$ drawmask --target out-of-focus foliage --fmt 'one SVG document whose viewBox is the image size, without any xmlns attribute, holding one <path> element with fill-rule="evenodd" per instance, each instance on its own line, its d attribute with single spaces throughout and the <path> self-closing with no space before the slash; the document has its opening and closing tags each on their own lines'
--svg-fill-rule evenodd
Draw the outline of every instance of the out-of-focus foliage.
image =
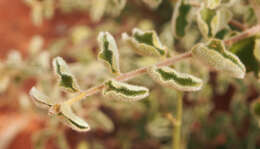
<svg viewBox="0 0 260 149">
<path fill-rule="evenodd" d="M 31 21 L 37 26 L 45 26 L 44 21 L 55 20 L 57 15 L 61 14 L 65 18 L 71 14 L 85 14 L 89 24 L 82 23 L 82 17 L 79 22 L 72 25 L 62 24 L 57 30 L 62 35 L 49 42 L 40 35 L 33 35 L 25 56 L 12 48 L 6 57 L 0 60 L 0 95 L 7 99 L 0 101 L 1 105 L 15 109 L 19 114 L 34 114 L 40 117 L 44 123 L 38 132 L 32 135 L 34 148 L 41 149 L 53 146 L 57 148 L 100 149 L 160 148 L 167 149 L 171 148 L 173 127 L 169 119 L 165 116 L 167 112 L 175 116 L 177 105 L 177 89 L 183 90 L 186 80 L 196 75 L 195 87 L 189 86 L 188 90 L 201 89 L 197 92 L 185 92 L 183 99 L 184 107 L 182 129 L 183 148 L 191 149 L 204 148 L 222 148 L 251 149 L 260 147 L 259 115 L 258 98 L 260 91 L 259 78 L 259 42 L 258 35 L 241 40 L 229 46 L 223 45 L 223 41 L 244 31 L 229 21 L 234 20 L 242 24 L 247 28 L 256 25 L 258 16 L 250 0 L 158 0 L 32 0 L 24 0 L 31 11 Z M 191 50 L 196 44 L 200 44 L 201 48 L 197 48 L 199 57 L 181 61 L 168 68 L 173 72 L 169 78 L 174 78 L 171 83 L 174 88 L 168 88 L 157 84 L 147 74 L 133 79 L 126 83 L 109 81 L 112 76 L 109 72 L 111 67 L 117 72 L 124 73 L 141 67 L 150 66 L 162 59 L 180 54 Z M 104 82 L 108 83 L 103 94 L 112 94 L 116 96 L 103 97 L 100 93 L 69 106 L 63 104 L 83 91 Z M 35 97 L 38 104 L 44 104 L 54 115 L 47 117 L 46 111 L 33 107 L 24 86 L 31 78 L 35 87 L 30 94 Z M 55 74 L 55 69 L 51 68 L 51 59 L 61 55 L 60 66 L 70 67 Z M 114 38 L 108 41 L 108 49 L 103 39 L 99 44 L 97 40 L 99 32 L 109 32 Z M 115 55 L 106 60 L 108 67 L 97 61 L 97 56 L 110 51 Z M 77 130 L 84 131 L 92 129 L 86 133 L 78 133 L 63 125 L 64 120 L 67 125 Z M 129 100 L 146 99 L 134 102 L 117 101 L 118 97 Z M 216 41 L 220 47 L 216 51 L 209 41 Z M 218 72 L 203 64 L 209 62 L 212 66 L 222 71 Z M 59 87 L 59 84 L 73 91 L 78 92 L 68 92 Z M 121 38 L 122 33 L 127 33 L 126 39 Z M 208 51 L 213 53 L 208 58 Z M 125 93 L 136 93 L 137 91 L 140 95 Z M 136 53 L 132 51 L 142 50 Z M 179 82 L 175 79 L 184 81 Z M 160 83 L 164 84 L 161 79 Z"/>
</svg>

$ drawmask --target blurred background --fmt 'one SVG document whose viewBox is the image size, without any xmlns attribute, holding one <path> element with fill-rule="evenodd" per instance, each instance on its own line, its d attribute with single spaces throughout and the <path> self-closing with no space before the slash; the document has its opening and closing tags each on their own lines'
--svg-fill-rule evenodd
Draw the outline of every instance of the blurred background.
<svg viewBox="0 0 260 149">
<path fill-rule="evenodd" d="M 175 113 L 177 94 L 175 90 L 160 86 L 145 75 L 131 80 L 134 84 L 147 86 L 151 91 L 151 95 L 142 101 L 136 102 L 124 102 L 106 98 L 99 95 L 91 96 L 80 102 L 73 105 L 76 112 L 90 124 L 92 130 L 85 133 L 79 133 L 62 124 L 54 117 L 48 116 L 48 112 L 35 106 L 28 94 L 32 86 L 37 86 L 52 99 L 56 101 L 64 101 L 73 96 L 59 88 L 51 66 L 51 59 L 57 56 L 63 57 L 68 63 L 71 70 L 75 75 L 82 89 L 86 89 L 101 83 L 111 76 L 105 67 L 96 59 L 98 48 L 96 39 L 99 31 L 108 31 L 113 34 L 118 44 L 121 60 L 120 65 L 122 72 L 126 72 L 156 63 L 159 59 L 148 57 L 143 57 L 136 54 L 121 39 L 121 34 L 125 32 L 130 33 L 134 26 L 144 30 L 155 30 L 163 44 L 169 48 L 169 56 L 190 50 L 192 46 L 202 40 L 194 15 L 198 8 L 194 7 L 188 17 L 189 21 L 188 33 L 182 39 L 173 37 L 171 29 L 171 20 L 177 0 L 116 0 L 0 0 L 0 145 L 0 149 L 170 149 L 172 142 L 172 131 L 173 127 L 166 115 Z M 248 65 L 251 69 L 243 80 L 231 78 L 225 74 L 212 71 L 207 67 L 195 60 L 189 59 L 177 63 L 173 66 L 178 70 L 190 73 L 203 79 L 205 85 L 200 92 L 185 93 L 183 98 L 184 104 L 182 135 L 182 146 L 186 149 L 260 149 L 260 131 L 257 121 L 250 111 L 250 104 L 259 97 L 260 89 L 260 83 L 258 79 L 258 68 L 259 62 L 250 57 Z M 246 0 L 236 0 L 228 6 L 229 0 L 223 0 L 231 11 L 234 19 L 244 25 L 239 27 L 229 24 L 230 31 L 240 32 L 256 24 L 260 8 Z M 194 5 L 203 3 L 199 0 L 193 0 Z M 221 40 L 227 37 L 219 36 Z"/>
</svg>

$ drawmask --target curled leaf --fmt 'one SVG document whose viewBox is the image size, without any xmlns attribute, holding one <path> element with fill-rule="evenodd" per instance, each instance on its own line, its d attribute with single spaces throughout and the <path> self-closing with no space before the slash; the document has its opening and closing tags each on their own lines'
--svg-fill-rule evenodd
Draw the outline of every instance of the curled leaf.
<svg viewBox="0 0 260 149">
<path fill-rule="evenodd" d="M 103 95 L 106 96 L 110 96 L 108 97 L 114 98 L 125 101 L 134 101 L 142 99 L 148 96 L 149 95 L 149 91 L 147 88 L 139 86 L 127 84 L 128 83 L 123 83 L 118 81 L 112 80 L 107 80 L 109 81 L 105 82 L 105 86 L 103 91 Z"/>
<path fill-rule="evenodd" d="M 74 76 L 70 71 L 68 66 L 64 60 L 60 57 L 55 57 L 57 58 L 54 58 L 53 62 L 53 66 L 56 74 L 59 78 L 60 86 L 64 87 L 67 90 L 71 92 L 76 92 L 80 90 L 80 89 Z"/>
<path fill-rule="evenodd" d="M 139 29 L 135 28 L 132 31 L 132 36 L 130 37 L 127 33 L 123 33 L 122 36 L 123 40 L 124 40 L 130 43 L 130 44 L 137 53 L 141 55 L 156 56 L 165 56 L 167 53 L 167 48 L 161 44 L 160 40 L 155 31 L 143 31 Z"/>
<path fill-rule="evenodd" d="M 117 46 L 115 41 L 113 37 L 110 33 L 106 32 L 100 32 L 98 36 L 98 40 L 100 51 L 98 55 L 98 59 L 105 63 L 109 68 L 112 73 L 118 74 L 120 73 L 119 62 L 119 55 Z"/>
<path fill-rule="evenodd" d="M 197 13 L 197 23 L 200 30 L 204 38 L 213 37 L 215 37 L 217 33 L 228 27 L 228 23 L 232 18 L 232 13 L 227 9 L 223 7 L 224 8 L 218 9 L 212 9 L 206 8 L 202 3 L 201 7 Z"/>
<path fill-rule="evenodd" d="M 179 0 L 176 5 L 174 11 L 172 21 L 173 27 L 172 25 L 173 29 L 173 32 L 174 36 L 179 38 L 184 36 L 186 32 L 187 26 L 188 28 L 188 18 L 187 18 L 190 11 L 192 7 L 190 6 L 192 5 L 186 4 L 182 1 L 184 0 Z"/>
<path fill-rule="evenodd" d="M 215 16 L 213 17 L 211 22 L 210 25 L 212 33 L 212 36 L 214 36 L 220 31 L 226 28 L 228 28 L 228 23 L 232 18 L 232 14 L 228 9 L 222 8 L 217 11 Z"/>
<path fill-rule="evenodd" d="M 29 95 L 33 98 L 33 102 L 39 107 L 46 109 L 50 108 L 53 104 L 50 100 L 49 97 L 48 97 L 38 90 L 37 91 L 36 87 L 32 87 L 29 92 Z"/>
<path fill-rule="evenodd" d="M 210 25 L 213 18 L 216 14 L 216 10 L 212 10 L 208 8 L 207 8 L 202 4 L 200 9 L 198 10 L 197 15 L 197 22 L 199 29 L 202 34 L 204 38 L 209 38 L 207 37 L 211 36 L 211 29 Z"/>
<path fill-rule="evenodd" d="M 221 71 L 226 72 L 230 75 L 236 78 L 244 78 L 246 70 L 244 64 L 240 61 L 238 57 L 232 53 L 226 50 L 223 41 L 216 39 L 212 39 L 207 43 L 205 44 L 201 43 L 197 45 L 192 48 L 192 52 L 193 56 L 194 56 L 203 62 L 216 69 L 217 70 Z"/>
<path fill-rule="evenodd" d="M 63 104 L 61 104 L 59 108 L 60 112 L 60 115 L 61 117 L 65 122 L 68 126 L 77 131 L 83 132 L 91 130 L 90 129 L 90 127 L 87 122 L 86 122 L 81 118 L 75 114 L 72 110 L 71 106 L 65 103 Z"/>
<path fill-rule="evenodd" d="M 171 68 L 166 66 L 161 68 L 158 68 L 154 66 L 150 68 L 149 67 L 148 73 L 151 77 L 154 80 L 164 86 L 165 86 L 177 89 L 183 91 L 195 91 L 200 90 L 203 84 L 203 81 L 200 79 L 196 77 L 186 73 L 182 73 L 175 70 Z"/>
</svg>

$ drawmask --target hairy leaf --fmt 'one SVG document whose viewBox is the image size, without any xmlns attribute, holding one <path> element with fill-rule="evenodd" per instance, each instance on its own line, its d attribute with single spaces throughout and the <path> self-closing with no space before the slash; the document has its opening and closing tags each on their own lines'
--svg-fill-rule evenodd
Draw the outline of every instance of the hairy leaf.
<svg viewBox="0 0 260 149">
<path fill-rule="evenodd" d="M 149 95 L 149 91 L 147 88 L 139 86 L 127 84 L 128 83 L 123 83 L 118 81 L 112 80 L 107 80 L 109 81 L 105 82 L 105 87 L 103 91 L 103 95 L 105 96 L 109 96 L 109 97 L 125 101 L 134 101 L 142 99 L 148 96 Z"/>
<path fill-rule="evenodd" d="M 228 23 L 231 19 L 232 17 L 232 13 L 226 8 L 215 9 L 211 9 L 207 8 L 202 4 L 202 5 L 198 12 L 197 13 L 197 23 L 200 30 L 204 38 L 206 38 L 213 37 L 217 35 L 217 33 L 226 28 L 228 28 Z"/>
<path fill-rule="evenodd" d="M 206 8 L 202 3 L 201 7 L 197 13 L 197 23 L 200 30 L 204 38 L 209 38 L 207 37 L 211 36 L 211 30 L 210 25 L 213 18 L 216 14 L 216 10 L 212 10 L 208 8 Z"/>
<path fill-rule="evenodd" d="M 70 71 L 68 66 L 64 60 L 60 57 L 57 57 L 53 59 L 53 66 L 56 74 L 59 78 L 60 86 L 64 87 L 67 90 L 71 92 L 76 92 L 80 90 L 80 89 L 74 76 Z"/>
<path fill-rule="evenodd" d="M 83 132 L 91 130 L 90 129 L 90 127 L 87 122 L 86 122 L 81 118 L 75 114 L 72 110 L 71 106 L 65 103 L 64 103 L 60 105 L 59 109 L 61 118 L 63 119 L 68 126 L 77 131 Z"/>
<path fill-rule="evenodd" d="M 29 93 L 32 98 L 33 98 L 33 102 L 39 107 L 46 109 L 50 108 L 53 104 L 50 100 L 49 97 L 48 97 L 38 90 L 37 91 L 36 87 L 32 87 Z"/>
<path fill-rule="evenodd" d="M 117 46 L 115 41 L 113 37 L 110 33 L 106 32 L 100 32 L 98 36 L 98 40 L 100 51 L 98 55 L 98 59 L 105 63 L 109 68 L 112 73 L 118 74 L 120 73 L 119 62 L 119 55 Z"/>
<path fill-rule="evenodd" d="M 188 24 L 188 19 L 187 17 L 191 9 L 191 5 L 187 4 L 184 3 L 183 0 L 179 0 L 176 5 L 174 11 L 172 20 L 173 24 L 173 35 L 174 33 L 175 37 L 177 37 L 179 38 L 184 36 L 185 35 Z"/>
<path fill-rule="evenodd" d="M 245 64 L 247 72 L 251 72 L 251 71 L 255 73 L 255 75 L 257 75 L 259 71 L 259 67 L 258 62 L 255 56 L 254 55 L 254 49 L 255 41 L 256 37 L 250 37 L 241 40 L 235 43 L 231 46 L 229 50 L 238 56 L 241 61 Z"/>
<path fill-rule="evenodd" d="M 169 67 L 165 67 L 167 66 L 160 68 L 155 67 L 151 67 L 148 71 L 148 73 L 152 78 L 154 80 L 164 86 L 165 86 L 177 89 L 177 90 L 186 91 L 195 91 L 200 90 L 203 84 L 203 81 L 200 79 L 196 77 L 186 73 L 182 73 L 175 70 Z"/>
<path fill-rule="evenodd" d="M 246 70 L 245 67 L 238 57 L 232 53 L 226 50 L 223 41 L 216 39 L 210 39 L 206 44 L 202 43 L 200 43 L 194 46 L 194 48 L 192 48 L 192 52 L 193 56 L 197 58 L 203 62 L 216 69 L 217 70 L 221 71 L 226 72 L 230 75 L 236 78 L 244 78 Z"/>
<path fill-rule="evenodd" d="M 212 33 L 212 36 L 214 36 L 220 31 L 226 28 L 228 28 L 228 23 L 232 18 L 232 14 L 228 9 L 223 8 L 219 9 L 216 13 L 216 14 L 213 18 L 210 24 L 211 29 Z"/>
<path fill-rule="evenodd" d="M 165 56 L 167 53 L 167 48 L 161 44 L 160 40 L 155 31 L 143 31 L 139 29 L 135 28 L 132 31 L 132 36 L 130 37 L 127 33 L 123 33 L 122 36 L 123 40 L 128 41 L 133 48 L 137 53 L 141 55 L 158 56 Z"/>
</svg>

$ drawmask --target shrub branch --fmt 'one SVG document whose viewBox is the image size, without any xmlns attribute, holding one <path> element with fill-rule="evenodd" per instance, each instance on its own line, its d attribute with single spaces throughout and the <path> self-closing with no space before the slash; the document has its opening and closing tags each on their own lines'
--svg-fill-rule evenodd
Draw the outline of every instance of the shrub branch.
<svg viewBox="0 0 260 149">
<path fill-rule="evenodd" d="M 256 25 L 256 26 L 246 30 L 238 35 L 235 36 L 230 38 L 231 39 L 224 40 L 225 44 L 227 45 L 231 45 L 236 42 L 240 40 L 256 34 L 259 32 L 260 32 L 260 25 Z M 85 97 L 93 95 L 99 92 L 104 88 L 104 84 L 102 84 L 95 87 L 89 89 L 85 91 L 83 91 L 77 96 L 66 101 L 68 104 L 72 104 L 85 98 Z M 120 81 L 126 81 L 136 77 L 143 74 L 147 72 L 147 71 L 150 66 L 141 68 L 125 73 L 124 73 L 115 78 L 115 80 Z M 168 66 L 180 60 L 188 58 L 192 56 L 192 54 L 189 50 L 189 52 L 184 53 L 167 59 L 163 61 L 156 64 L 154 65 L 158 67 Z"/>
</svg>

